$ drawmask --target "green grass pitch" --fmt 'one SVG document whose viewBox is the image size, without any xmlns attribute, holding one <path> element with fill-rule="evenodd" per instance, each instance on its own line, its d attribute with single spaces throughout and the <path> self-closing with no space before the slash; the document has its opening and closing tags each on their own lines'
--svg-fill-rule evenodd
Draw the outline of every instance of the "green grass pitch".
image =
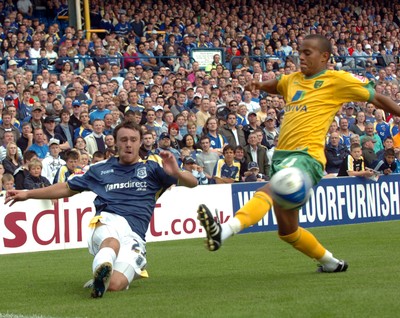
<svg viewBox="0 0 400 318">
<path fill-rule="evenodd" d="M 154 243 L 148 243 L 148 270 L 151 278 L 133 283 L 128 291 L 106 294 L 102 299 L 91 299 L 89 290 L 81 288 L 91 276 L 91 255 L 84 249 L 0 256 L 0 317 L 166 317 L 373 317 L 397 317 L 400 311 L 400 276 L 399 272 L 400 254 L 400 221 L 386 222 L 310 229 L 321 242 L 338 257 L 346 259 L 351 264 L 347 273 L 325 274 L 316 273 L 316 264 L 278 239 L 276 233 L 263 233 L 239 235 L 228 240 L 220 251 L 213 253 L 207 251 L 200 239 Z"/>
</svg>

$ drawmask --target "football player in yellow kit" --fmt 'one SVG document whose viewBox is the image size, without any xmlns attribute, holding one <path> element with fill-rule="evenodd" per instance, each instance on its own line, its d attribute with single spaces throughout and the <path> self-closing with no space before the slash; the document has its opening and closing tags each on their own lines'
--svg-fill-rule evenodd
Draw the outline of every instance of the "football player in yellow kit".
<svg viewBox="0 0 400 318">
<path fill-rule="evenodd" d="M 325 164 L 324 148 L 326 133 L 337 112 L 341 108 L 343 103 L 355 101 L 367 101 L 382 109 L 395 115 L 400 115 L 400 107 L 389 98 L 375 92 L 372 83 L 365 79 L 343 71 L 328 70 L 327 66 L 332 50 L 331 44 L 325 37 L 318 35 L 309 35 L 304 40 L 300 48 L 300 71 L 263 82 L 253 81 L 245 86 L 247 91 L 262 90 L 270 94 L 278 94 L 284 97 L 286 102 L 284 119 L 280 130 L 279 141 L 273 156 L 270 172 L 271 177 L 280 170 L 289 167 L 296 167 L 308 174 L 314 185 L 322 178 Z M 252 198 L 227 222 L 222 224 L 215 220 L 207 207 L 203 204 L 199 206 L 198 217 L 207 234 L 206 244 L 210 251 L 218 250 L 224 240 L 261 220 L 273 205 L 277 220 L 279 237 L 306 255 L 319 262 L 319 272 L 345 272 L 349 265 L 344 261 L 336 258 L 308 231 L 299 226 L 298 219 L 298 207 L 292 210 L 284 209 L 272 200 L 270 184 L 266 184 L 256 192 Z"/>
</svg>

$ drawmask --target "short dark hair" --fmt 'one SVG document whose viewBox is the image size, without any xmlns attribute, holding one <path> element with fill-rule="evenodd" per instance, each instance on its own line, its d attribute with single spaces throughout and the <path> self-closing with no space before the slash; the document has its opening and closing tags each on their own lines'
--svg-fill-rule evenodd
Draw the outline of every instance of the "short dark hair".
<svg viewBox="0 0 400 318">
<path fill-rule="evenodd" d="M 388 148 L 390 149 L 386 149 L 384 152 L 384 157 L 391 156 L 395 156 L 395 152 L 393 148 Z"/>
<path fill-rule="evenodd" d="M 79 151 L 73 150 L 68 150 L 65 154 L 65 161 L 69 160 L 70 159 L 75 160 L 79 160 L 80 156 L 81 155 L 77 152 Z"/>
<path fill-rule="evenodd" d="M 29 161 L 36 156 L 37 158 L 37 153 L 35 151 L 31 150 L 27 150 L 23 155 L 23 160 L 26 164 L 27 161 Z"/>
<path fill-rule="evenodd" d="M 332 46 L 330 42 L 326 37 L 319 34 L 310 34 L 305 37 L 304 40 L 317 40 L 319 43 L 319 49 L 321 53 L 327 52 L 330 54 L 332 54 Z"/>
<path fill-rule="evenodd" d="M 229 145 L 224 146 L 223 150 L 223 154 L 224 154 L 229 150 L 231 150 L 233 153 L 235 150 L 235 148 L 231 145 L 227 144 Z"/>
<path fill-rule="evenodd" d="M 352 143 L 354 144 L 351 144 L 350 149 L 351 153 L 355 148 L 361 148 L 361 145 L 357 143 Z"/>
</svg>

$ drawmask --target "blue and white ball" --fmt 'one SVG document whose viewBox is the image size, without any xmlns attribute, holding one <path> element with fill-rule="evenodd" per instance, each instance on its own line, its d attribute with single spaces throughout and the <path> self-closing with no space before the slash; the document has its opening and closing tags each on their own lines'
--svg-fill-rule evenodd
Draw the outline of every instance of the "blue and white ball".
<svg viewBox="0 0 400 318">
<path fill-rule="evenodd" d="M 288 167 L 290 168 L 285 168 L 274 174 L 270 181 L 271 193 L 273 200 L 279 205 L 283 208 L 288 209 L 295 209 L 300 207 L 305 204 L 308 200 L 310 196 L 310 191 L 312 187 L 312 182 L 308 174 L 295 167 Z"/>
</svg>

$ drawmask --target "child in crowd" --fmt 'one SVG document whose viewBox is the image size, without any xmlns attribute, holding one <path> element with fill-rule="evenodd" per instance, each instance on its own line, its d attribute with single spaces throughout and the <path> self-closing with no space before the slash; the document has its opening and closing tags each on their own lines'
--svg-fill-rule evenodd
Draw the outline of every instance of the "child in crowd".
<svg viewBox="0 0 400 318">
<path fill-rule="evenodd" d="M 84 152 L 80 154 L 80 162 L 79 167 L 83 170 L 81 171 L 86 172 L 89 168 L 90 161 L 90 157 L 88 153 L 86 152 Z"/>
<path fill-rule="evenodd" d="M 373 170 L 369 169 L 365 170 L 364 160 L 362 156 L 362 149 L 360 144 L 355 143 L 351 145 L 350 150 L 350 154 L 344 159 L 342 164 L 339 170 L 338 176 L 355 176 L 371 178 L 374 174 Z"/>
<path fill-rule="evenodd" d="M 393 148 L 389 148 L 384 151 L 384 158 L 378 162 L 374 169 L 375 171 L 379 171 L 385 175 L 391 174 L 397 170 L 397 165 L 395 161 L 395 152 Z"/>
<path fill-rule="evenodd" d="M 91 164 L 95 164 L 97 162 L 102 161 L 106 159 L 104 153 L 100 152 L 101 151 L 97 151 L 95 152 L 94 152 L 92 157 Z"/>
<path fill-rule="evenodd" d="M 80 154 L 75 150 L 70 150 L 66 152 L 65 159 L 66 164 L 60 167 L 55 176 L 53 184 L 54 183 L 59 183 L 67 181 L 70 178 L 74 175 L 83 173 L 82 172 L 82 170 L 79 166 L 80 162 Z"/>
<path fill-rule="evenodd" d="M 199 185 L 204 185 L 208 184 L 208 180 L 203 171 L 203 168 L 197 164 L 196 160 L 192 157 L 190 156 L 186 156 L 183 160 L 182 170 L 185 170 L 190 172 L 195 176 L 197 180 Z"/>
<path fill-rule="evenodd" d="M 248 170 L 245 174 L 246 176 L 244 181 L 247 182 L 257 182 L 266 181 L 267 179 L 267 177 L 263 174 L 259 173 L 259 167 L 257 163 L 258 162 L 250 162 L 248 165 Z"/>
<path fill-rule="evenodd" d="M 9 174 L 10 173 L 5 173 L 2 177 L 2 181 L 3 189 L 6 191 L 13 190 L 15 188 L 14 183 L 14 179 L 13 175 Z"/>
<path fill-rule="evenodd" d="M 24 182 L 24 189 L 28 190 L 41 188 L 50 186 L 51 185 L 48 179 L 42 176 L 41 177 L 42 167 L 42 162 L 38 159 L 32 159 L 28 165 L 28 169 L 29 173 L 25 179 Z"/>
</svg>

